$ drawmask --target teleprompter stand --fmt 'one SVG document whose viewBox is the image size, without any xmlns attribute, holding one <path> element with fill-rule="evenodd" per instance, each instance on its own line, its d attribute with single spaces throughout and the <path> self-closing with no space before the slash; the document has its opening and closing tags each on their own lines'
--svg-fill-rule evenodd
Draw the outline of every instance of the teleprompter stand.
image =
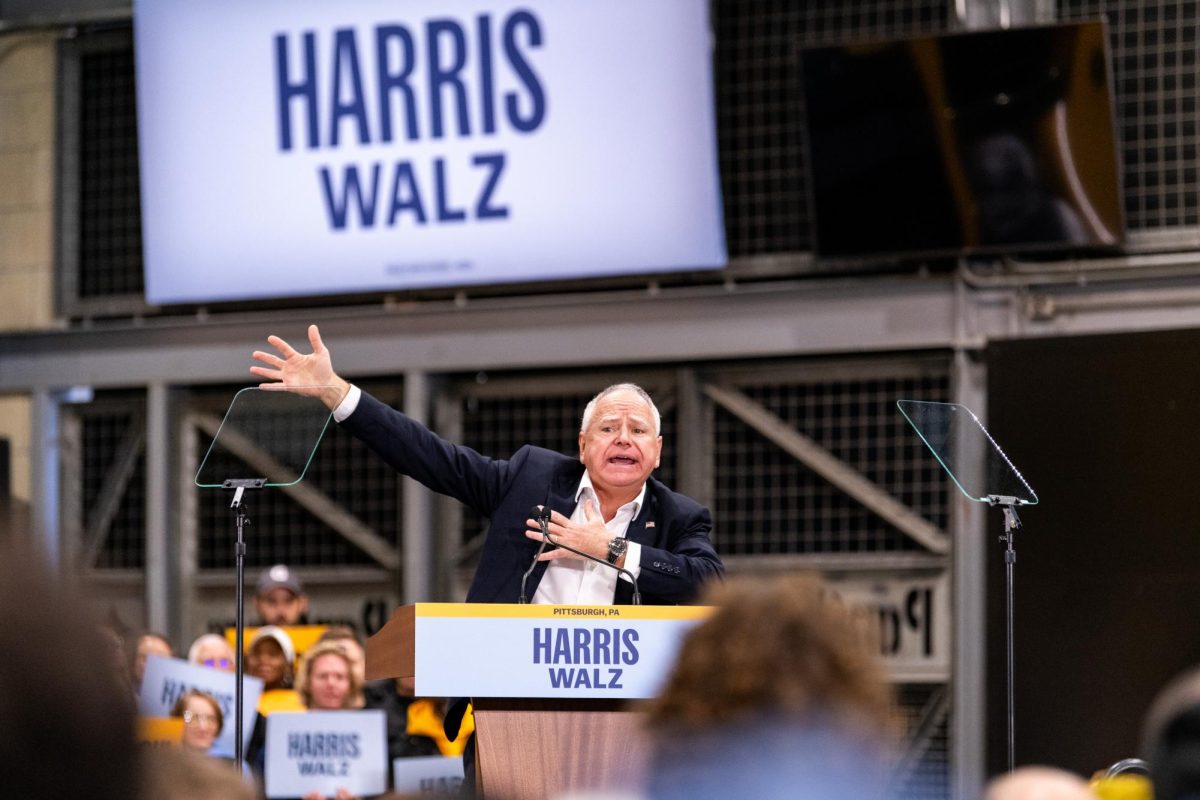
<svg viewBox="0 0 1200 800">
<path fill-rule="evenodd" d="M 294 485 L 302 480 L 328 425 L 331 414 L 319 401 L 305 392 L 310 389 L 314 394 L 322 387 L 294 387 L 290 390 L 248 388 L 237 392 L 196 474 L 195 485 L 201 488 L 231 491 L 233 496 L 229 506 L 234 513 L 235 533 L 235 744 L 234 761 L 240 770 L 245 756 L 244 744 L 246 721 L 244 702 L 244 576 L 246 549 L 244 531 L 250 524 L 245 492 Z M 248 474 L 263 477 L 230 477 Z"/>
<path fill-rule="evenodd" d="M 896 405 L 964 496 L 974 501 L 1001 508 L 1004 514 L 1004 531 L 999 540 L 1004 545 L 1006 630 L 1007 765 L 1010 772 L 1015 768 L 1015 592 L 1014 588 L 1015 548 L 1015 533 L 1021 524 L 1016 507 L 1037 504 L 1038 497 L 1011 461 L 987 431 L 973 412 L 960 404 L 904 400 L 899 400 Z"/>
</svg>

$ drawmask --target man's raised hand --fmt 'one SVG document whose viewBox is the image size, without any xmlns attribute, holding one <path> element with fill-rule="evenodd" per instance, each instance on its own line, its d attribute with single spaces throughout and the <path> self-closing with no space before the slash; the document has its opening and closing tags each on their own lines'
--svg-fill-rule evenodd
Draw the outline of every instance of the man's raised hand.
<svg viewBox="0 0 1200 800">
<path fill-rule="evenodd" d="M 302 354 L 277 335 L 268 336 L 267 342 L 277 350 L 279 355 L 263 351 L 254 351 L 252 358 L 267 366 L 250 366 L 250 372 L 267 380 L 259 384 L 262 389 L 281 389 L 319 398 L 330 410 L 335 409 L 349 390 L 349 384 L 333 371 L 329 352 L 323 343 L 316 325 L 310 325 L 308 329 L 309 340 L 313 350 L 312 354 Z"/>
</svg>

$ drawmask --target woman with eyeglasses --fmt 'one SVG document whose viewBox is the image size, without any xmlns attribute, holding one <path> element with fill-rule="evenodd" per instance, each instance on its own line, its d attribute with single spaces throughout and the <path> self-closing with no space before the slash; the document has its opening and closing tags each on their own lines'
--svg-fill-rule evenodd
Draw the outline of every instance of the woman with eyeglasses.
<svg viewBox="0 0 1200 800">
<path fill-rule="evenodd" d="M 173 708 L 172 715 L 183 718 L 184 728 L 182 743 L 184 748 L 206 754 L 211 750 L 223 727 L 223 714 L 215 698 L 207 693 L 192 689 L 181 694 Z"/>
</svg>

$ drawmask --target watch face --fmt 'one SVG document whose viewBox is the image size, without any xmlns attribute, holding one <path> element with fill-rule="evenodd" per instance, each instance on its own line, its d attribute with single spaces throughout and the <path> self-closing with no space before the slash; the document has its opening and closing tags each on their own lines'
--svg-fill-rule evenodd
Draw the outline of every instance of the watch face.
<svg viewBox="0 0 1200 800">
<path fill-rule="evenodd" d="M 618 537 L 611 540 L 608 545 L 608 559 L 609 563 L 614 563 L 627 551 L 627 542 L 625 538 Z"/>
</svg>

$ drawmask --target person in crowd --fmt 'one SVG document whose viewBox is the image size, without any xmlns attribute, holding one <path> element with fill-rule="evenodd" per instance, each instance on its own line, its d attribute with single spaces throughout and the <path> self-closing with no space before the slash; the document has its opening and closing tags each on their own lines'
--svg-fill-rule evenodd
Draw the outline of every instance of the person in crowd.
<svg viewBox="0 0 1200 800">
<path fill-rule="evenodd" d="M 112 669 L 98 668 L 94 654 L 108 654 L 108 646 L 90 606 L 48 568 L 40 554 L 0 537 L 0 650 L 7 654 L 0 662 L 0 795 L 7 798 L 88 798 L 92 800 L 126 800 L 138 796 L 138 748 L 135 735 L 135 707 L 128 689 Z"/>
<path fill-rule="evenodd" d="M 132 676 L 135 689 L 140 689 L 143 678 L 148 657 L 154 655 L 170 658 L 174 655 L 172 647 L 165 637 L 156 633 L 149 632 L 141 634 L 137 641 L 131 668 Z"/>
<path fill-rule="evenodd" d="M 1200 797 L 1200 668 L 1192 668 L 1171 680 L 1156 696 L 1145 716 L 1142 727 L 1142 752 L 1149 764 L 1155 800 L 1178 800 Z"/>
<path fill-rule="evenodd" d="M 444 741 L 443 725 L 444 703 L 438 700 L 420 699 L 416 700 L 400 691 L 396 681 L 392 680 L 365 681 L 365 651 L 355 631 L 348 626 L 332 626 L 319 637 L 318 642 L 333 642 L 343 649 L 350 661 L 358 683 L 362 687 L 360 696 L 351 707 L 377 709 L 385 712 L 389 771 L 393 758 L 434 755 L 439 754 L 439 745 L 431 735 L 426 735 L 413 730 L 412 719 L 414 711 L 424 712 L 429 719 L 425 727 L 431 734 L 435 725 L 438 736 Z M 435 705 L 439 709 L 435 719 L 430 711 Z M 461 748 L 452 754 L 461 755 Z"/>
<path fill-rule="evenodd" d="M 223 729 L 224 716 L 217 701 L 211 694 L 190 688 L 179 696 L 172 710 L 172 716 L 182 718 L 184 722 L 183 747 L 204 754 L 209 752 Z"/>
<path fill-rule="evenodd" d="M 234 672 L 236 667 L 234 651 L 223 636 L 216 634 L 209 633 L 199 636 L 190 646 L 187 659 L 190 663 L 230 672 Z"/>
<path fill-rule="evenodd" d="M 365 678 L 365 650 L 357 634 L 352 628 L 345 626 L 331 626 L 323 632 L 317 642 L 333 642 L 340 646 L 351 662 L 352 668 L 356 675 L 358 684 L 361 688 L 359 696 L 354 699 L 353 707 L 359 708 L 365 706 L 365 694 L 368 690 L 368 685 Z"/>
<path fill-rule="evenodd" d="M 294 678 L 295 648 L 289 635 L 282 628 L 270 625 L 259 628 L 251 638 L 247 646 L 246 673 L 262 679 L 264 692 L 289 689 L 293 687 Z"/>
<path fill-rule="evenodd" d="M 710 588 L 704 602 L 715 607 L 713 614 L 688 633 L 660 696 L 651 705 L 647 722 L 655 746 L 648 773 L 647 796 L 656 800 L 741 797 L 867 800 L 886 796 L 888 751 L 891 741 L 891 694 L 877 650 L 877 635 L 867 616 L 848 607 L 816 576 L 800 574 L 771 577 L 744 576 Z"/>
<path fill-rule="evenodd" d="M 307 651 L 302 661 L 297 680 L 298 690 L 306 705 L 310 711 L 349 710 L 361 707 L 362 685 L 355 671 L 351 657 L 347 653 L 343 640 L 325 640 L 317 643 Z M 334 796 L 336 800 L 353 800 L 353 796 L 345 789 L 339 789 Z M 305 796 L 304 800 L 324 800 L 324 796 L 318 791 Z"/>
<path fill-rule="evenodd" d="M 247 646 L 246 674 L 263 680 L 263 691 L 258 703 L 256 719 L 246 749 L 247 761 L 257 773 L 262 773 L 266 739 L 266 718 L 276 712 L 302 711 L 307 706 L 295 688 L 295 647 L 289 635 L 279 626 L 264 626 L 255 631 Z"/>
<path fill-rule="evenodd" d="M 1040 766 L 1030 766 L 1017 769 L 1011 773 L 998 777 L 989 783 L 983 800 L 1096 800 L 1096 796 L 1089 789 L 1085 780 L 1072 773 L 1055 768 Z"/>
<path fill-rule="evenodd" d="M 721 575 L 724 568 L 710 541 L 711 517 L 707 509 L 650 477 L 659 462 L 662 445 L 660 414 L 648 394 L 633 384 L 618 384 L 601 391 L 585 409 L 578 439 L 579 459 L 525 445 L 508 460 L 495 460 L 443 440 L 416 421 L 382 403 L 338 376 L 315 324 L 307 329 L 313 353 L 301 354 L 276 335 L 267 340 L 280 354 L 254 351 L 251 372 L 266 380 L 263 385 L 318 397 L 333 413 L 335 420 L 382 456 L 392 467 L 440 493 L 454 497 L 492 520 L 477 571 L 466 599 L 470 602 L 517 602 L 525 574 L 533 566 L 524 588 L 536 603 L 630 603 L 632 584 L 618 579 L 616 571 L 557 546 L 562 544 L 632 572 L 647 604 L 672 604 L 692 601 L 705 580 Z M 550 509 L 548 531 L 550 546 L 544 548 L 539 524 L 529 514 L 538 505 Z"/>
<path fill-rule="evenodd" d="M 255 597 L 255 606 L 261 625 L 290 626 L 305 624 L 308 607 L 308 597 L 298 576 L 285 564 L 277 564 L 262 571 L 257 582 Z"/>
<path fill-rule="evenodd" d="M 301 664 L 297 682 L 297 688 L 306 707 L 310 710 L 347 710 L 356 708 L 355 703 L 361 701 L 362 686 L 354 670 L 352 661 L 341 644 L 335 641 L 324 641 L 316 644 L 308 650 Z"/>
</svg>

